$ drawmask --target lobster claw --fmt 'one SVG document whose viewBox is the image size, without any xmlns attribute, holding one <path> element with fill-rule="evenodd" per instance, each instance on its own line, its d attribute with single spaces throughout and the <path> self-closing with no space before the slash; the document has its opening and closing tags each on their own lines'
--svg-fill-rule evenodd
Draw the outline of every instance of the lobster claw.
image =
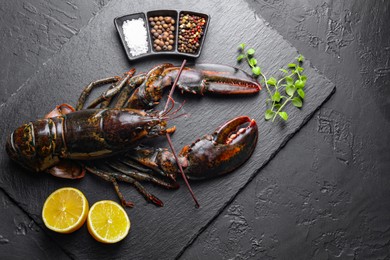
<svg viewBox="0 0 390 260">
<path fill-rule="evenodd" d="M 258 136 L 258 129 L 255 120 L 246 116 L 242 116 L 232 119 L 221 126 L 211 135 L 205 135 L 202 139 L 198 140 L 189 146 L 185 146 L 180 153 L 180 157 L 186 158 L 186 165 L 183 165 L 184 171 L 188 179 L 200 180 L 218 176 L 225 174 L 234 170 L 248 160 L 255 148 Z"/>
<path fill-rule="evenodd" d="M 201 64 L 190 66 L 183 69 L 177 84 L 178 88 L 185 92 L 202 95 L 206 93 L 211 93 L 227 95 L 253 94 L 259 92 L 261 88 L 260 84 L 248 74 L 240 69 L 224 65 L 212 64 Z M 144 82 L 134 92 L 128 100 L 128 107 L 142 109 L 151 108 L 157 105 L 161 99 L 165 88 L 171 87 L 179 72 L 180 68 L 175 67 L 171 64 L 162 64 L 155 67 L 146 74 Z"/>
<path fill-rule="evenodd" d="M 261 89 L 261 85 L 248 74 L 244 71 L 230 66 L 215 64 L 199 64 L 184 70 L 182 75 L 179 80 L 178 84 L 178 88 L 186 92 L 190 92 L 196 94 L 213 93 L 227 95 L 253 94 L 259 92 Z"/>
</svg>

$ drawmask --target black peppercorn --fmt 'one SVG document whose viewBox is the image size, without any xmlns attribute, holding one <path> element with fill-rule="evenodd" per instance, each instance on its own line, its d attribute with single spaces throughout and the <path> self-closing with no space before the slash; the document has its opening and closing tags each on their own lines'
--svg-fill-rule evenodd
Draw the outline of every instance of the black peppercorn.
<svg viewBox="0 0 390 260">
<path fill-rule="evenodd" d="M 153 17 L 149 17 L 150 31 L 152 37 L 153 43 L 153 51 L 172 51 L 175 41 L 175 35 L 174 37 L 175 29 L 175 21 L 172 17 L 168 16 L 157 16 Z"/>
</svg>

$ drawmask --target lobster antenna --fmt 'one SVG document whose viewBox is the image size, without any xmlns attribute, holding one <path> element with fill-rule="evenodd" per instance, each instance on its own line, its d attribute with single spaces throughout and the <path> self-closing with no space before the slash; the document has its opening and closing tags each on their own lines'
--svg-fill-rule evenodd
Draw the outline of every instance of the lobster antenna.
<svg viewBox="0 0 390 260">
<path fill-rule="evenodd" d="M 177 109 L 172 112 L 169 112 L 173 109 L 171 108 L 169 108 L 167 112 L 162 112 L 161 117 L 162 119 L 169 120 L 175 119 L 182 116 L 187 115 L 188 115 L 188 113 L 184 113 L 177 115 L 176 114 L 181 110 L 184 105 L 186 101 L 184 100 Z"/>
<path fill-rule="evenodd" d="M 159 113 L 163 116 L 166 116 L 174 107 L 175 106 L 175 102 L 169 95 L 168 97 L 168 101 L 167 99 L 166 105 L 163 111 Z M 169 108 L 167 107 L 168 103 L 171 103 L 171 106 Z"/>
<path fill-rule="evenodd" d="M 190 185 L 188 181 L 186 176 L 185 175 L 181 165 L 179 161 L 172 143 L 170 137 L 168 133 L 166 133 L 166 136 L 170 147 L 174 156 L 178 166 L 179 166 L 180 171 L 183 178 L 195 203 L 195 207 L 197 208 L 201 207 L 200 206 Z"/>
<path fill-rule="evenodd" d="M 192 190 L 183 170 L 176 153 L 171 140 L 170 136 L 167 132 L 166 135 L 167 139 L 170 147 L 175 158 L 177 164 L 179 168 L 181 174 L 194 201 L 197 208 L 201 207 L 200 206 L 194 194 L 193 190 Z M 174 105 L 174 102 L 172 96 L 173 93 L 177 84 L 178 80 L 180 77 L 182 70 L 183 70 L 186 63 L 186 60 L 184 59 L 182 64 L 179 70 L 171 89 L 164 109 L 164 113 L 168 108 L 168 105 L 171 101 Z"/>
<path fill-rule="evenodd" d="M 167 115 L 167 120 L 174 119 L 178 118 L 179 117 L 187 115 L 187 113 L 183 113 L 178 115 L 175 115 L 181 110 L 185 103 L 185 101 L 183 101 L 178 108 L 174 111 L 168 116 Z"/>
<path fill-rule="evenodd" d="M 166 102 L 164 110 L 163 110 L 164 112 L 167 111 L 169 103 L 172 102 L 174 106 L 174 102 L 175 103 L 172 97 L 173 94 L 182 71 L 183 70 L 186 63 L 186 59 L 184 59 L 181 66 L 180 67 L 177 75 L 169 93 L 167 102 Z"/>
</svg>

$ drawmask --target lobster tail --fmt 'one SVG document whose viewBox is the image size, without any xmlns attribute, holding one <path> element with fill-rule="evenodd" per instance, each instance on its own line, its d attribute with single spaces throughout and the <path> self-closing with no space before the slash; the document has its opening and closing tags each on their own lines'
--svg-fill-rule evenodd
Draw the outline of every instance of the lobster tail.
<svg viewBox="0 0 390 260">
<path fill-rule="evenodd" d="M 25 124 L 18 128 L 8 137 L 6 145 L 6 150 L 11 159 L 12 159 L 27 169 L 37 172 L 43 171 L 55 165 L 60 161 L 58 148 L 62 147 L 62 142 L 61 137 L 57 134 L 58 130 L 57 126 L 62 124 L 62 121 L 56 118 L 48 118 Z"/>
</svg>

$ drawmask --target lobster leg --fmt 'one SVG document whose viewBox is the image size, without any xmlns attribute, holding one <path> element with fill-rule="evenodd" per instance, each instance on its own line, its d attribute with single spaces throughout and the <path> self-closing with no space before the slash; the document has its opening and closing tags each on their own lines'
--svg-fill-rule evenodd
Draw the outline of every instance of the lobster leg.
<svg viewBox="0 0 390 260">
<path fill-rule="evenodd" d="M 126 158 L 122 158 L 121 157 L 120 162 L 134 169 L 144 173 L 149 173 L 149 174 L 153 173 L 153 170 L 142 165 L 137 162 L 132 160 L 133 159 Z"/>
<path fill-rule="evenodd" d="M 87 99 L 91 92 L 95 87 L 99 87 L 99 86 L 111 83 L 114 83 L 120 80 L 120 77 L 116 76 L 112 77 L 110 77 L 102 79 L 92 82 L 85 87 L 82 92 L 79 98 L 77 103 L 76 108 L 77 111 L 82 109 Z"/>
<path fill-rule="evenodd" d="M 153 203 L 157 206 L 163 207 L 162 206 L 164 205 L 162 201 L 152 194 L 151 194 L 137 181 L 130 177 L 126 175 L 115 173 L 114 174 L 118 180 L 132 184 L 138 191 L 138 192 L 142 194 L 146 200 Z"/>
<path fill-rule="evenodd" d="M 112 168 L 139 181 L 148 181 L 154 184 L 158 185 L 167 189 L 175 189 L 179 188 L 179 184 L 175 182 L 176 183 L 170 183 L 149 174 L 137 171 L 132 170 L 127 167 L 121 163 L 109 162 L 108 161 L 108 165 Z"/>
<path fill-rule="evenodd" d="M 130 79 L 128 83 L 124 89 L 121 92 L 118 98 L 117 102 L 114 107 L 115 108 L 121 108 L 125 107 L 126 103 L 128 100 L 133 90 L 140 86 L 145 80 L 146 78 L 146 74 L 142 73 L 142 74 L 137 75 Z"/>
<path fill-rule="evenodd" d="M 117 193 L 121 201 L 123 206 L 125 206 L 132 207 L 134 204 L 125 200 L 123 195 L 120 191 L 117 181 L 122 181 L 133 185 L 138 191 L 138 192 L 142 194 L 146 200 L 153 203 L 158 206 L 162 207 L 163 206 L 163 202 L 155 196 L 154 195 L 149 193 L 138 181 L 131 177 L 122 173 L 108 171 L 101 168 L 86 166 L 86 169 L 90 172 L 108 181 L 112 182 Z"/>
<path fill-rule="evenodd" d="M 124 77 L 112 88 L 110 88 L 99 96 L 99 97 L 92 101 L 91 104 L 89 104 L 87 108 L 94 108 L 101 103 L 110 99 L 116 95 L 121 91 L 124 86 L 126 86 L 128 80 L 134 75 L 135 71 L 135 69 L 131 69 L 130 71 L 126 72 Z"/>
<path fill-rule="evenodd" d="M 145 80 L 145 75 L 147 74 L 139 74 L 129 79 L 127 83 L 121 90 L 118 98 L 114 107 L 115 108 L 123 108 L 127 101 L 132 91 L 140 85 L 141 85 L 144 80 Z M 111 102 L 115 95 L 108 97 L 107 98 L 107 99 L 102 102 L 100 108 L 108 108 Z M 113 89 L 115 86 L 114 84 L 110 86 L 109 90 Z"/>
<path fill-rule="evenodd" d="M 105 109 L 103 108 L 108 108 L 111 102 L 114 97 L 114 96 L 110 97 L 109 97 L 100 104 L 100 108 Z M 116 85 L 115 84 L 111 84 L 109 88 L 109 90 L 113 89 Z"/>
<path fill-rule="evenodd" d="M 169 178 L 174 181 L 176 180 L 176 175 L 177 167 L 176 163 L 175 158 L 172 157 L 170 152 L 166 149 L 162 148 L 154 148 L 143 146 L 137 146 L 125 155 L 128 158 L 135 161 L 140 164 L 150 169 L 155 173 L 160 175 L 160 176 Z M 174 174 L 171 173 L 174 172 Z"/>
<path fill-rule="evenodd" d="M 110 173 L 102 171 L 94 167 L 88 167 L 87 165 L 86 169 L 90 172 L 103 179 L 113 184 L 116 192 L 121 201 L 121 203 L 123 206 L 132 207 L 134 206 L 134 203 L 126 200 L 125 199 L 119 188 L 119 186 L 116 180 L 113 176 L 110 175 Z"/>
</svg>

